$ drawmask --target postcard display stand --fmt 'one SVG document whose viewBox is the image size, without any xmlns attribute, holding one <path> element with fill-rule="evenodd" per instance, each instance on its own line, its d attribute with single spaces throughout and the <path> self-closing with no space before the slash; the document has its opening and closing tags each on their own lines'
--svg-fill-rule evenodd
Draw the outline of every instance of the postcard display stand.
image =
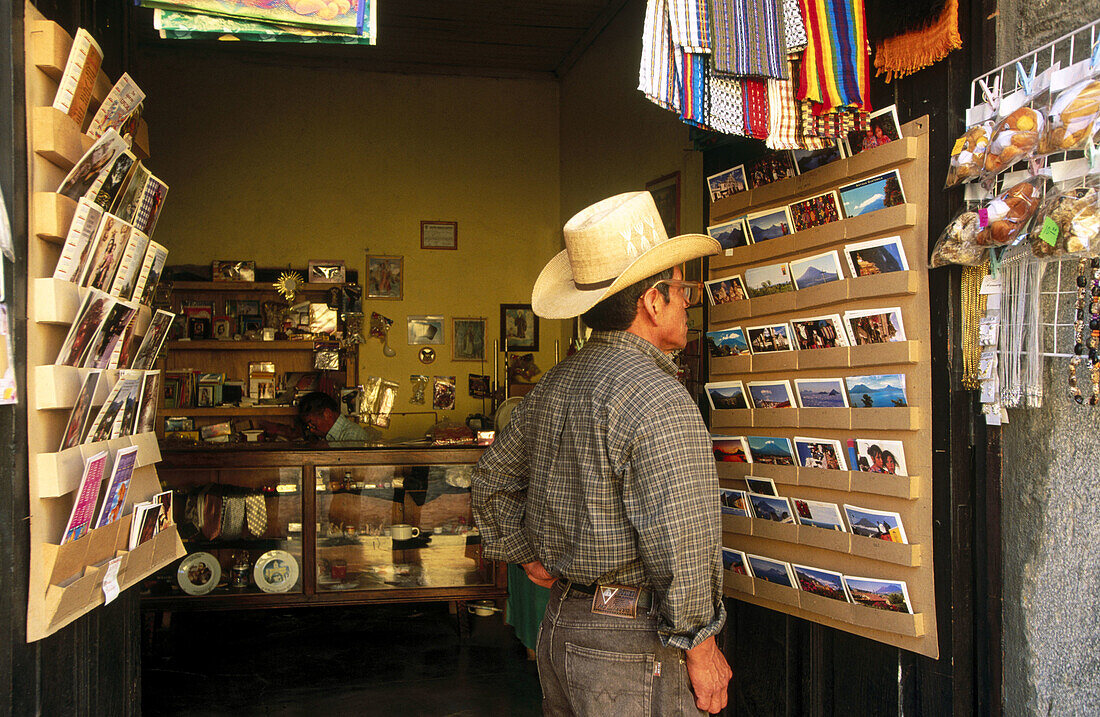
<svg viewBox="0 0 1100 717">
<path fill-rule="evenodd" d="M 746 212 L 779 207 L 894 168 L 900 172 L 906 203 L 759 243 L 735 248 L 710 260 L 709 279 L 725 277 L 749 267 L 784 262 L 834 249 L 843 254 L 843 244 L 899 235 L 911 270 L 844 279 L 797 291 L 721 304 L 710 309 L 708 331 L 774 323 L 865 308 L 901 307 L 907 341 L 888 343 L 711 358 L 709 381 L 786 379 L 875 374 L 904 374 L 908 406 L 880 408 L 792 408 L 716 410 L 711 413 L 711 431 L 717 435 L 800 436 L 837 439 L 843 448 L 853 438 L 902 441 L 909 476 L 835 470 L 755 463 L 717 462 L 722 487 L 744 490 L 743 477 L 749 474 L 773 479 L 780 495 L 899 512 L 910 544 L 900 544 L 820 528 L 723 515 L 723 544 L 754 554 L 853 575 L 906 582 L 914 614 L 892 612 L 844 602 L 727 571 L 724 584 L 727 595 L 928 656 L 938 657 L 933 578 L 931 464 L 931 368 L 927 258 L 928 125 L 926 116 L 904 126 L 901 139 L 787 179 L 716 201 L 711 210 L 714 225 Z"/>
<path fill-rule="evenodd" d="M 77 203 L 53 192 L 93 140 L 67 115 L 51 107 L 73 38 L 28 3 L 25 16 L 26 82 L 29 199 L 27 369 L 30 519 L 31 543 L 27 636 L 30 642 L 46 637 L 104 602 L 103 580 L 110 559 L 122 558 L 116 581 L 122 591 L 185 553 L 174 524 L 131 551 L 127 551 L 132 503 L 147 500 L 161 489 L 155 465 L 161 458 L 155 433 L 139 434 L 57 452 L 68 416 L 87 370 L 53 365 L 81 299 L 77 285 L 51 278 Z M 112 454 L 131 444 L 139 448 L 122 518 L 64 545 L 57 544 L 64 531 L 81 477 L 84 458 L 107 449 Z M 110 80 L 99 72 L 88 119 L 111 88 Z M 93 403 L 101 405 L 119 372 L 105 370 Z M 134 151 L 139 157 L 147 155 L 148 140 L 144 122 L 135 134 Z M 149 323 L 149 309 L 144 306 L 138 318 L 139 335 Z"/>
</svg>

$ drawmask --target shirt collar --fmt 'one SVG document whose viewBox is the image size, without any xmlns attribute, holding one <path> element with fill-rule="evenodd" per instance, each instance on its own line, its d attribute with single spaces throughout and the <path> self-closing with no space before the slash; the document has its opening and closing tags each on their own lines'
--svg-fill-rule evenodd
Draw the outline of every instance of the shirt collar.
<svg viewBox="0 0 1100 717">
<path fill-rule="evenodd" d="M 588 343 L 599 343 L 618 348 L 630 349 L 642 352 L 652 358 L 661 369 L 675 378 L 679 370 L 670 355 L 663 352 L 650 342 L 627 331 L 594 331 L 590 338 Z"/>
</svg>

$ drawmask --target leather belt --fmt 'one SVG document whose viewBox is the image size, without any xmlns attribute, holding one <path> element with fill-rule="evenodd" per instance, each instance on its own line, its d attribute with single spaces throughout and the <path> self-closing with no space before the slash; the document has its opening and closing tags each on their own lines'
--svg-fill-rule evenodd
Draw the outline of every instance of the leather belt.
<svg viewBox="0 0 1100 717">
<path fill-rule="evenodd" d="M 596 592 L 604 587 L 598 584 L 585 584 L 569 581 L 565 593 L 567 597 L 577 597 L 590 599 Z M 638 609 L 648 609 L 654 604 L 654 594 L 651 590 L 641 587 L 638 600 Z"/>
</svg>

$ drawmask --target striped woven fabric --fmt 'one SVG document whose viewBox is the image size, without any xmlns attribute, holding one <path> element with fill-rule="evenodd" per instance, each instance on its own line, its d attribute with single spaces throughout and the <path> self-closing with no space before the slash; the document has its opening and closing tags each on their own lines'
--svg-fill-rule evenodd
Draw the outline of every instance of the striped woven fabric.
<svg viewBox="0 0 1100 717">
<path fill-rule="evenodd" d="M 745 135 L 759 139 L 766 139 L 768 135 L 768 100 L 767 91 L 763 81 L 749 79 L 743 81 L 743 88 L 745 119 Z"/>
<path fill-rule="evenodd" d="M 798 132 L 799 127 L 798 106 L 794 96 L 795 89 L 791 80 L 782 80 L 770 79 L 766 81 L 768 106 L 768 135 L 765 141 L 768 147 L 776 150 L 795 149 L 803 147 Z"/>
<path fill-rule="evenodd" d="M 667 0 L 649 0 L 646 11 L 639 74 L 639 90 L 650 100 L 659 106 L 676 112 L 680 112 L 680 94 L 676 74 L 678 70 L 674 63 Z"/>
<path fill-rule="evenodd" d="M 777 0 L 711 0 L 712 18 L 714 23 L 713 62 L 715 71 L 734 75 L 783 79 L 787 78 L 786 45 L 783 13 Z"/>
<path fill-rule="evenodd" d="M 806 29 L 801 13 L 799 0 L 782 0 L 782 6 L 784 18 L 784 27 L 787 52 L 791 53 L 805 49 L 807 42 Z"/>
<path fill-rule="evenodd" d="M 814 114 L 820 114 L 841 107 L 852 107 L 869 110 L 870 61 L 863 0 L 800 0 L 800 6 L 806 26 L 808 42 L 802 67 L 797 98 L 812 101 Z"/>
<path fill-rule="evenodd" d="M 672 41 L 686 53 L 709 53 L 711 49 L 711 32 L 706 0 L 667 0 Z"/>
<path fill-rule="evenodd" d="M 680 111 L 680 116 L 683 121 L 700 126 L 706 126 L 705 122 L 707 117 L 706 75 L 709 56 L 705 54 L 690 53 L 677 50 L 682 70 L 681 75 L 683 79 L 682 104 Z"/>
</svg>

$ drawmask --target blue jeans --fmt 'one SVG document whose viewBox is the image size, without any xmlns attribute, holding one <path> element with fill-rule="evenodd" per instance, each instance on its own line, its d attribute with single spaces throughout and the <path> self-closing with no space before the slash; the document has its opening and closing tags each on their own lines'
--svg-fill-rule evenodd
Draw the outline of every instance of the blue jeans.
<svg viewBox="0 0 1100 717">
<path fill-rule="evenodd" d="M 636 618 L 625 618 L 591 613 L 592 596 L 568 592 L 560 579 L 553 586 L 538 636 L 537 661 L 543 696 L 543 713 L 548 716 L 604 717 L 611 714 L 629 717 L 655 715 L 705 715 L 695 706 L 682 649 L 663 647 L 657 634 L 656 606 L 650 609 L 639 609 Z"/>
</svg>

